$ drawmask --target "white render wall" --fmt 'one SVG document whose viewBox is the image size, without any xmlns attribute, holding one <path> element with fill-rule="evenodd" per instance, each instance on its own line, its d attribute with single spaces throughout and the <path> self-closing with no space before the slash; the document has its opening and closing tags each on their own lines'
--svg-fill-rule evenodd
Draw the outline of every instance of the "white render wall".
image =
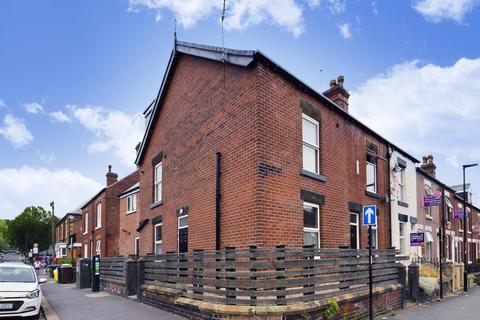
<svg viewBox="0 0 480 320">
<path fill-rule="evenodd" d="M 411 224 L 411 216 L 415 219 L 417 218 L 417 189 L 416 168 L 415 163 L 408 158 L 402 155 L 398 151 L 393 151 L 390 162 L 391 201 L 391 210 L 392 246 L 398 249 L 400 248 L 399 241 L 399 220 L 398 215 L 403 214 L 408 216 L 408 222 L 405 223 L 405 234 L 404 236 L 405 250 L 404 254 L 411 256 L 416 255 L 420 250 L 416 247 L 410 248 L 410 232 L 416 232 L 416 226 Z M 408 204 L 408 207 L 403 206 L 398 204 L 399 197 L 398 194 L 399 190 L 398 185 L 398 177 L 400 174 L 393 171 L 397 162 L 397 158 L 400 158 L 406 162 L 404 189 L 405 189 L 404 202 Z"/>
</svg>

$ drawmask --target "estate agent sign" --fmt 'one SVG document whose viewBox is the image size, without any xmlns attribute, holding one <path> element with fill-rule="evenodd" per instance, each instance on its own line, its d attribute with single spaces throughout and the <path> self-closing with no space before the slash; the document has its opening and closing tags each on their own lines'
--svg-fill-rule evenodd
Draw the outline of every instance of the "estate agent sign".
<svg viewBox="0 0 480 320">
<path fill-rule="evenodd" d="M 428 207 L 441 205 L 442 201 L 442 193 L 438 191 L 432 194 L 426 194 L 423 198 L 423 207 Z"/>
<path fill-rule="evenodd" d="M 421 246 L 424 241 L 424 233 L 422 232 L 420 233 L 411 233 L 410 236 L 410 246 L 415 247 Z"/>
</svg>

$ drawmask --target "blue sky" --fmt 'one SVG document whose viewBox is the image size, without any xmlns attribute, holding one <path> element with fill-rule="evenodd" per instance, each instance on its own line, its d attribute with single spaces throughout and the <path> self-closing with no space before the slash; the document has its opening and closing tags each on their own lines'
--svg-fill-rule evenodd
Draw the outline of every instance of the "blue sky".
<svg viewBox="0 0 480 320">
<path fill-rule="evenodd" d="M 46 206 L 53 198 L 57 203 L 57 214 L 61 215 L 79 205 L 104 184 L 104 177 L 108 163 L 122 176 L 133 170 L 134 145 L 143 135 L 144 125 L 141 113 L 157 93 L 173 43 L 174 18 L 177 17 L 177 33 L 180 40 L 216 45 L 221 45 L 220 11 L 221 0 L 171 0 L 41 1 L 5 0 L 0 3 L 0 191 L 4 198 L 0 204 L 0 217 L 13 218 L 27 205 L 36 204 Z M 480 2 L 475 0 L 406 0 L 402 1 L 282 0 L 273 1 L 227 0 L 225 27 L 225 46 L 242 49 L 259 49 L 319 91 L 326 90 L 329 80 L 341 74 L 345 76 L 347 89 L 351 92 L 350 112 L 367 124 L 418 157 L 430 153 L 434 155 L 439 178 L 450 184 L 461 183 L 461 163 L 480 161 L 480 147 L 477 141 L 480 112 L 480 40 Z M 479 187 L 480 169 L 469 169 L 475 192 Z"/>
</svg>

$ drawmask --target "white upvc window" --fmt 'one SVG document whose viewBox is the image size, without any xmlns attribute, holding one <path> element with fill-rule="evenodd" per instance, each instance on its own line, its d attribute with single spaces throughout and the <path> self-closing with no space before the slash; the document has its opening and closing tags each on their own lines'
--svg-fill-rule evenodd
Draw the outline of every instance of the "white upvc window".
<svg viewBox="0 0 480 320">
<path fill-rule="evenodd" d="M 134 254 L 138 256 L 139 255 L 140 243 L 140 237 L 136 237 L 134 243 Z"/>
<path fill-rule="evenodd" d="M 311 117 L 307 116 L 306 114 L 302 114 L 302 132 L 303 154 L 303 168 L 304 170 L 319 174 L 320 173 L 319 166 L 319 122 Z"/>
<path fill-rule="evenodd" d="M 400 221 L 399 222 L 399 246 L 400 254 L 404 254 L 405 252 L 405 223 Z"/>
<path fill-rule="evenodd" d="M 102 204 L 100 203 L 98 203 L 96 207 L 96 228 L 94 229 L 98 229 L 102 227 Z"/>
<path fill-rule="evenodd" d="M 161 254 L 162 252 L 162 223 L 161 223 L 154 225 L 154 230 L 155 250 L 155 254 Z"/>
<path fill-rule="evenodd" d="M 97 240 L 96 243 L 96 254 L 99 255 L 100 255 L 101 251 L 101 240 Z"/>
<path fill-rule="evenodd" d="M 319 215 L 320 209 L 319 205 L 311 203 L 305 202 L 303 203 L 304 223 L 304 229 L 303 227 L 304 235 L 304 245 L 313 245 L 316 249 L 320 248 L 320 242 Z"/>
<path fill-rule="evenodd" d="M 350 249 L 360 249 L 359 238 L 359 217 L 358 213 L 350 212 Z"/>
<path fill-rule="evenodd" d="M 465 217 L 465 211 L 463 209 L 463 208 L 462 204 L 458 203 L 457 206 L 458 209 L 463 211 L 464 213 L 463 214 L 462 218 L 458 219 L 457 220 L 459 224 L 459 231 L 463 232 L 463 217 L 464 219 Z"/>
<path fill-rule="evenodd" d="M 87 211 L 84 215 L 84 228 L 83 233 L 84 235 L 88 233 L 88 213 Z"/>
<path fill-rule="evenodd" d="M 161 161 L 160 163 L 155 166 L 154 171 L 154 203 L 161 202 L 162 200 L 162 189 L 163 169 L 163 165 Z"/>
<path fill-rule="evenodd" d="M 375 155 L 374 155 L 367 151 L 366 160 L 366 189 L 368 192 L 377 193 L 377 171 Z"/>
<path fill-rule="evenodd" d="M 400 201 L 405 202 L 405 168 L 398 173 L 398 200 Z"/>
<path fill-rule="evenodd" d="M 126 197 L 127 205 L 127 214 L 130 213 L 132 213 L 136 211 L 136 193 L 130 195 Z"/>
</svg>

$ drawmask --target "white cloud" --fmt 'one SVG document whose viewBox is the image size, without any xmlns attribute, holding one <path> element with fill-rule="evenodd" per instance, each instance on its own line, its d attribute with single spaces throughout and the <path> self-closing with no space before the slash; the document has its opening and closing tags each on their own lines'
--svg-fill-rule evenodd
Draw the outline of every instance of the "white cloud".
<svg viewBox="0 0 480 320">
<path fill-rule="evenodd" d="M 45 153 L 38 151 L 35 152 L 35 153 L 42 162 L 48 165 L 52 164 L 56 159 L 55 155 L 52 153 Z"/>
<path fill-rule="evenodd" d="M 343 24 L 339 24 L 338 27 L 339 31 L 341 35 L 344 39 L 349 39 L 352 37 L 351 28 L 350 24 L 349 23 L 345 23 Z"/>
<path fill-rule="evenodd" d="M 445 20 L 452 20 L 458 22 L 462 22 L 466 14 L 473 10 L 473 8 L 480 2 L 477 0 L 418 0 L 414 3 L 413 8 L 423 16 L 427 21 L 438 22 Z"/>
<path fill-rule="evenodd" d="M 15 148 L 19 148 L 28 145 L 32 140 L 33 142 L 33 137 L 29 130 L 26 127 L 23 120 L 16 118 L 10 114 L 7 114 L 4 119 L 4 126 L 0 128 L 0 136 L 2 136 L 10 142 Z"/>
<path fill-rule="evenodd" d="M 44 111 L 44 109 L 42 105 L 36 102 L 32 102 L 24 105 L 25 110 L 29 113 L 35 114 L 39 113 L 43 113 Z"/>
<path fill-rule="evenodd" d="M 7 105 L 2 98 L 1 100 L 0 98 L 0 108 L 6 108 L 7 106 Z"/>
<path fill-rule="evenodd" d="M 304 28 L 303 24 L 302 5 L 293 0 L 278 0 L 274 1 L 266 0 L 233 0 L 227 2 L 227 9 L 225 23 L 226 30 L 241 30 L 264 23 L 266 23 L 277 26 L 290 32 L 296 37 L 302 33 Z M 162 10 L 167 10 L 171 11 L 181 25 L 186 28 L 193 26 L 199 21 L 207 19 L 212 16 L 217 18 L 221 15 L 222 1 L 214 0 L 186 0 L 182 1 L 172 0 L 129 0 L 129 11 L 138 11 L 139 8 L 145 8 L 155 10 L 157 14 L 156 19 L 160 20 Z M 308 0 L 309 4 L 315 6 L 318 1 L 314 0 Z M 330 2 L 338 2 L 338 0 L 327 0 Z"/>
<path fill-rule="evenodd" d="M 69 123 L 71 122 L 71 118 L 68 115 L 61 111 L 56 111 L 50 113 L 51 118 L 56 122 L 63 123 Z"/>
<path fill-rule="evenodd" d="M 103 186 L 90 178 L 83 175 L 79 172 L 68 169 L 50 170 L 43 168 L 35 168 L 28 166 L 24 166 L 18 169 L 14 168 L 0 169 L 0 194 L 9 195 L 2 198 L 0 205 L 0 218 L 13 218 L 17 215 L 22 212 L 25 207 L 33 205 L 39 205 L 48 210 L 50 201 L 55 200 L 55 212 L 57 216 L 63 216 L 67 211 L 71 211 L 77 208 L 90 197 L 101 189 Z"/>
<path fill-rule="evenodd" d="M 422 65 L 417 61 L 408 62 L 394 66 L 384 74 L 377 75 L 352 92 L 350 100 L 350 109 L 352 114 L 392 141 L 417 155 L 433 154 L 454 169 L 460 161 L 480 160 L 480 147 L 478 143 L 480 114 L 480 58 L 476 59 L 461 58 L 454 65 L 443 67 L 431 64 Z"/>
<path fill-rule="evenodd" d="M 118 111 L 108 110 L 102 107 L 90 106 L 81 107 L 71 106 L 66 106 L 72 113 L 74 118 L 80 122 L 83 126 L 94 133 L 96 137 L 95 141 L 88 146 L 88 151 L 92 153 L 100 153 L 110 151 L 125 164 L 129 166 L 133 166 L 136 153 L 135 148 L 136 144 L 142 140 L 144 129 L 144 120 L 141 114 L 129 115 Z"/>
</svg>

